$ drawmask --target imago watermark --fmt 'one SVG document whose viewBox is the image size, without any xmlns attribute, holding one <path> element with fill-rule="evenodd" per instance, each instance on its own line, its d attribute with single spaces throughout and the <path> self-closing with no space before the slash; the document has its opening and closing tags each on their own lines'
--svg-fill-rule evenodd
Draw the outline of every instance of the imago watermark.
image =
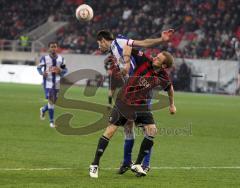
<svg viewBox="0 0 240 188">
<path fill-rule="evenodd" d="M 157 126 L 157 134 L 155 135 L 162 136 L 192 136 L 193 134 L 192 127 L 192 123 L 189 123 L 184 126 L 180 127 L 170 126 L 172 125 L 166 126 L 161 125 Z M 141 136 L 145 135 L 145 132 L 143 127 L 132 127 L 128 129 L 127 127 L 123 129 L 120 129 L 120 134 L 126 135 L 130 135 L 134 134 L 134 136 Z"/>
</svg>

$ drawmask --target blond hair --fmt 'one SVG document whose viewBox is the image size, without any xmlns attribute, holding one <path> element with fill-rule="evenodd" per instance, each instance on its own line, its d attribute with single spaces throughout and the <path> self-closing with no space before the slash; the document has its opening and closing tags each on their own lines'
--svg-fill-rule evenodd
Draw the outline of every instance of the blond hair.
<svg viewBox="0 0 240 188">
<path fill-rule="evenodd" d="M 163 51 L 161 52 L 165 57 L 165 59 L 163 63 L 166 64 L 167 68 L 168 68 L 172 67 L 174 63 L 174 59 L 172 55 L 168 52 L 167 51 Z"/>
</svg>

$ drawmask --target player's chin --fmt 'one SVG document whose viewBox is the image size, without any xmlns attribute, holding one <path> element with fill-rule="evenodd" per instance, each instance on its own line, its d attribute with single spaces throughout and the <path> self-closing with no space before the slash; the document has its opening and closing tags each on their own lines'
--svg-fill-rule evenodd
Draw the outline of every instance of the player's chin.
<svg viewBox="0 0 240 188">
<path fill-rule="evenodd" d="M 109 51 L 106 49 L 102 48 L 99 50 L 103 53 L 107 53 Z"/>
</svg>

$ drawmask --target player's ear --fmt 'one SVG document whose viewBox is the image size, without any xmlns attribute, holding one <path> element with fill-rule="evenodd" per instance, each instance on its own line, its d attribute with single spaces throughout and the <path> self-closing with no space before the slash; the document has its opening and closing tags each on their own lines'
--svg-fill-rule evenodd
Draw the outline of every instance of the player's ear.
<svg viewBox="0 0 240 188">
<path fill-rule="evenodd" d="M 106 43 L 107 41 L 104 37 L 101 41 L 101 43 Z"/>
</svg>

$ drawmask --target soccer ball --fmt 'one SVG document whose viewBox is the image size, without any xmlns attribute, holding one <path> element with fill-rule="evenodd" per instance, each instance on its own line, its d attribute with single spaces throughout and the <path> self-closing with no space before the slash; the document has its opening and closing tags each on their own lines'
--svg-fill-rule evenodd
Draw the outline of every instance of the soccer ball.
<svg viewBox="0 0 240 188">
<path fill-rule="evenodd" d="M 89 5 L 85 4 L 83 4 L 79 6 L 76 10 L 76 18 L 80 21 L 89 21 L 93 18 L 94 12 L 93 14 L 93 10 Z"/>
</svg>

